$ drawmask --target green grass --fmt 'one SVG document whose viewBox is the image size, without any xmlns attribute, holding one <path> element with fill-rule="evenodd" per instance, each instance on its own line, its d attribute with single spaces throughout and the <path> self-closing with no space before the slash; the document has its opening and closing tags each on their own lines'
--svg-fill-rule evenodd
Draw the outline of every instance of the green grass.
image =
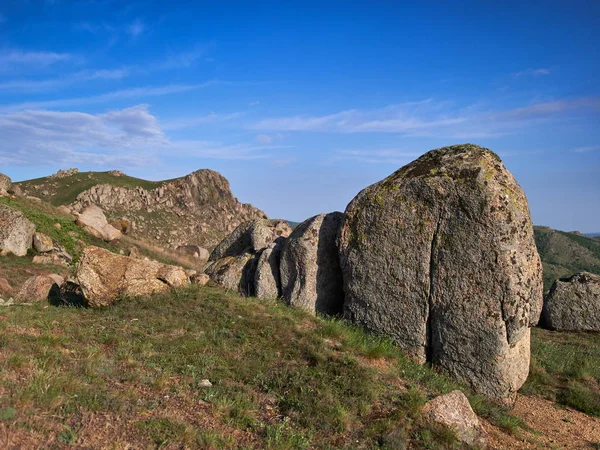
<svg viewBox="0 0 600 450">
<path fill-rule="evenodd" d="M 112 175 L 107 172 L 81 172 L 65 178 L 54 178 L 46 177 L 30 180 L 16 184 L 25 192 L 29 195 L 36 196 L 40 196 L 42 190 L 48 190 L 48 195 L 44 196 L 44 200 L 49 202 L 53 205 L 58 206 L 72 203 L 80 193 L 96 185 L 103 184 L 133 188 L 140 187 L 149 190 L 154 189 L 172 180 L 159 181 L 157 182 L 140 179 L 128 176 L 116 176 Z M 37 186 L 41 190 L 35 190 Z"/>
<path fill-rule="evenodd" d="M 407 443 L 416 448 L 455 448 L 455 436 L 424 421 L 420 413 L 422 405 L 430 398 L 458 387 L 449 378 L 425 366 L 415 365 L 388 341 L 372 336 L 342 322 L 312 317 L 283 305 L 226 294 L 218 288 L 191 288 L 146 298 L 129 299 L 105 309 L 46 308 L 42 305 L 1 310 L 4 320 L 0 321 L 0 411 L 10 408 L 20 412 L 12 419 L 16 430 L 26 434 L 34 428 L 40 437 L 77 444 L 79 438 L 93 443 L 94 435 L 103 431 L 89 427 L 83 417 L 104 417 L 124 432 L 110 437 L 116 446 L 134 443 L 142 447 L 178 448 L 182 446 L 209 448 L 245 448 L 400 448 Z M 470 396 L 476 410 L 498 424 L 511 419 L 505 412 L 476 396 Z M 208 378 L 214 385 L 208 389 L 199 383 Z"/>
<path fill-rule="evenodd" d="M 539 395 L 594 416 L 600 417 L 600 334 L 555 332 L 539 329 L 533 329 L 532 348 L 532 356 L 530 376 L 522 389 L 523 393 Z"/>
</svg>

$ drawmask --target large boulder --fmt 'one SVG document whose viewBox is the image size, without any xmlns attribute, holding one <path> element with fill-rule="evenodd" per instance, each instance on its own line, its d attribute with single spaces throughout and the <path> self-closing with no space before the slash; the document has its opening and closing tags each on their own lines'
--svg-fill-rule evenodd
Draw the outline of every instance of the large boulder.
<svg viewBox="0 0 600 450">
<path fill-rule="evenodd" d="M 7 191 L 11 188 L 12 183 L 10 177 L 2 173 L 0 173 L 0 196 L 5 195 L 9 194 L 8 193 Z"/>
<path fill-rule="evenodd" d="M 189 280 L 184 270 L 180 267 L 163 264 L 153 261 L 137 259 L 114 254 L 104 249 L 92 246 L 85 248 L 77 267 L 77 279 L 83 295 L 89 306 L 103 306 L 110 305 L 119 297 L 130 297 L 162 292 L 174 287 L 189 285 Z"/>
<path fill-rule="evenodd" d="M 36 226 L 26 218 L 21 212 L 4 205 L 0 205 L 0 250 L 5 253 L 9 252 L 17 256 L 26 256 L 27 250 L 31 247 Z"/>
<path fill-rule="evenodd" d="M 436 397 L 425 404 L 423 410 L 423 414 L 427 419 L 450 429 L 455 433 L 458 440 L 463 443 L 478 448 L 483 448 L 485 445 L 485 432 L 477 416 L 471 408 L 468 398 L 460 390 L 456 390 L 449 393 Z"/>
<path fill-rule="evenodd" d="M 287 221 L 281 220 L 255 219 L 241 224 L 229 235 L 217 245 L 209 257 L 209 261 L 213 261 L 230 256 L 239 256 L 245 252 L 254 253 L 267 247 L 279 237 L 286 237 L 290 235 L 292 231 Z"/>
<path fill-rule="evenodd" d="M 260 257 L 260 253 L 256 254 L 245 252 L 237 256 L 228 256 L 208 263 L 205 267 L 204 272 L 214 281 L 226 289 L 238 292 L 242 296 L 255 296 L 254 285 L 254 280 L 257 263 Z"/>
<path fill-rule="evenodd" d="M 321 214 L 308 219 L 296 227 L 286 242 L 281 255 L 280 270 L 283 297 L 289 305 L 300 308 L 313 313 L 336 314 L 342 312 L 344 298 L 342 274 L 339 261 L 339 254 L 336 241 L 343 217 L 343 213 L 337 212 L 326 214 Z"/>
<path fill-rule="evenodd" d="M 258 259 L 254 277 L 254 286 L 255 296 L 261 298 L 277 298 L 281 296 L 280 260 L 282 250 L 286 240 L 283 236 L 279 238 L 262 251 Z"/>
<path fill-rule="evenodd" d="M 108 222 L 104 213 L 101 208 L 93 204 L 91 204 L 82 209 L 77 218 L 77 225 L 84 227 L 87 231 L 96 237 L 103 240 L 108 241 L 116 240 L 121 238 L 122 233 L 111 225 Z"/>
<path fill-rule="evenodd" d="M 47 299 L 53 285 L 58 284 L 54 277 L 43 275 L 39 275 L 37 276 L 33 276 L 26 280 L 17 295 L 17 299 L 22 301 L 33 302 L 41 301 Z"/>
<path fill-rule="evenodd" d="M 465 144 L 433 150 L 379 182 L 363 190 L 348 205 L 339 240 L 345 292 L 345 314 L 352 320 L 370 330 L 387 335 L 420 362 L 429 361 L 445 369 L 456 378 L 470 383 L 475 390 L 501 403 L 511 404 L 528 375 L 530 326 L 537 324 L 542 304 L 542 267 L 535 245 L 527 200 L 519 185 L 492 151 L 470 144 Z"/>
<path fill-rule="evenodd" d="M 568 278 L 563 278 L 555 281 L 545 300 L 542 315 L 542 324 L 549 329 L 561 331 L 600 331 L 600 276 L 586 272 L 580 272 Z"/>
</svg>

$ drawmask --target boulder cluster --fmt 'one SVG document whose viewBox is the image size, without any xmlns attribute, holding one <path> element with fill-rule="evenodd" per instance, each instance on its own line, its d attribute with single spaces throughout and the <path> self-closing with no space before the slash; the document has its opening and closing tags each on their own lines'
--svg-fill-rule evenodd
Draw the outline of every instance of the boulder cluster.
<svg viewBox="0 0 600 450">
<path fill-rule="evenodd" d="M 337 212 L 315 216 L 298 225 L 292 232 L 272 221 L 256 220 L 242 224 L 212 251 L 205 272 L 216 282 L 243 295 L 283 298 L 287 304 L 315 313 L 340 315 L 372 332 L 389 337 L 419 362 L 430 362 L 444 369 L 458 379 L 466 381 L 477 391 L 502 403 L 511 403 L 528 375 L 530 327 L 537 325 L 542 307 L 543 291 L 541 261 L 536 250 L 528 205 L 523 191 L 495 154 L 487 149 L 467 144 L 433 150 L 379 182 L 361 191 L 351 202 L 344 213 Z"/>
</svg>

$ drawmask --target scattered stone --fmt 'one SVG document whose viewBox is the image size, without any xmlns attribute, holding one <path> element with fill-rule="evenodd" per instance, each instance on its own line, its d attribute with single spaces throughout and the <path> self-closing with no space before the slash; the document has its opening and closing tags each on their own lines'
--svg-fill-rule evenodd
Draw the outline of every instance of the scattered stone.
<svg viewBox="0 0 600 450">
<path fill-rule="evenodd" d="M 67 254 L 61 254 L 51 253 L 53 254 L 38 255 L 34 256 L 32 262 L 35 264 L 49 265 L 68 266 L 70 261 L 66 259 L 66 256 L 71 256 Z"/>
<path fill-rule="evenodd" d="M 97 205 L 90 205 L 82 209 L 77 219 L 77 224 L 83 227 L 94 236 L 107 242 L 120 239 L 122 235 L 121 232 L 108 223 L 103 211 Z"/>
<path fill-rule="evenodd" d="M 204 286 L 210 281 L 210 277 L 206 274 L 204 273 L 200 273 L 194 275 L 190 277 L 191 283 L 197 285 Z"/>
<path fill-rule="evenodd" d="M 6 295 L 12 292 L 12 288 L 10 284 L 6 278 L 0 277 L 0 293 Z"/>
<path fill-rule="evenodd" d="M 26 280 L 16 297 L 18 300 L 25 301 L 35 302 L 47 299 L 53 285 L 56 284 L 54 279 L 45 275 L 39 275 L 37 276 L 33 276 Z"/>
<path fill-rule="evenodd" d="M 37 251 L 41 253 L 46 253 L 51 251 L 54 249 L 54 245 L 52 239 L 48 236 L 40 232 L 36 232 L 33 237 L 33 248 Z"/>
<path fill-rule="evenodd" d="M 163 292 L 171 288 L 189 285 L 189 280 L 182 268 L 159 263 L 154 261 L 147 261 L 114 254 L 104 249 L 92 246 L 85 248 L 77 268 L 77 279 L 85 299 L 90 306 L 106 306 L 112 304 L 117 298 L 147 295 L 158 292 Z"/>
<path fill-rule="evenodd" d="M 543 289 L 541 263 L 536 249 L 527 201 L 520 187 L 492 151 L 470 144 L 466 144 L 433 150 L 381 181 L 361 191 L 347 207 L 339 239 L 345 296 L 345 314 L 347 318 L 369 330 L 387 335 L 419 362 L 429 361 L 445 369 L 453 376 L 470 384 L 475 390 L 500 403 L 511 404 L 528 375 L 530 327 L 536 324 L 540 314 Z"/>
<path fill-rule="evenodd" d="M 14 305 L 14 300 L 15 299 L 11 298 L 7 300 L 5 300 L 1 298 L 0 299 L 0 306 L 10 306 Z"/>
<path fill-rule="evenodd" d="M 254 288 L 256 297 L 263 298 L 271 298 L 273 299 L 281 297 L 280 259 L 282 250 L 287 239 L 283 237 L 279 237 L 275 242 L 271 244 L 263 251 L 258 259 L 254 280 Z"/>
<path fill-rule="evenodd" d="M 33 235 L 35 231 L 35 225 L 26 218 L 21 212 L 4 205 L 0 205 L 0 250 L 11 253 L 17 256 L 25 256 L 33 241 Z"/>
<path fill-rule="evenodd" d="M 199 384 L 198 382 L 198 387 L 204 388 L 211 387 L 214 385 L 207 379 L 202 379 L 204 380 L 200 380 Z"/>
<path fill-rule="evenodd" d="M 581 272 L 567 278 L 556 280 L 545 299 L 542 315 L 542 324 L 551 330 L 564 331 L 592 331 L 596 332 L 600 331 L 600 276 L 586 272 Z"/>
<path fill-rule="evenodd" d="M 289 305 L 300 308 L 313 313 L 338 314 L 342 312 L 344 300 L 343 283 L 336 240 L 343 217 L 343 213 L 337 212 L 326 214 L 320 214 L 305 221 L 296 227 L 285 243 L 281 256 L 280 266 L 282 295 Z"/>
<path fill-rule="evenodd" d="M 60 230 L 62 227 L 60 223 L 55 223 L 54 225 L 54 229 L 55 228 Z"/>
<path fill-rule="evenodd" d="M 485 446 L 485 432 L 481 425 L 477 416 L 472 409 L 467 397 L 460 390 L 455 390 L 447 394 L 436 397 L 424 405 L 423 412 L 425 417 L 454 431 L 459 441 L 470 446 L 475 446 L 479 448 Z"/>
<path fill-rule="evenodd" d="M 72 168 L 70 169 L 66 169 L 60 170 L 54 174 L 49 177 L 51 178 L 63 178 L 71 176 L 78 173 L 80 171 L 76 168 Z"/>
<path fill-rule="evenodd" d="M 111 170 L 107 172 L 109 173 L 108 174 L 113 176 L 122 177 L 127 175 L 123 172 L 119 170 Z"/>
</svg>

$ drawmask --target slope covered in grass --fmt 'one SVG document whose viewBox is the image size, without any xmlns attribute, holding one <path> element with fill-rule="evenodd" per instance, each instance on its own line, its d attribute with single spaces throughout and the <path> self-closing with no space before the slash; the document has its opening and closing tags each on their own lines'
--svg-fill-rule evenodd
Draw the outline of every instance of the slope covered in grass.
<svg viewBox="0 0 600 450">
<path fill-rule="evenodd" d="M 73 175 L 62 178 L 45 177 L 21 182 L 16 184 L 28 195 L 42 198 L 46 201 L 56 206 L 69 204 L 73 202 L 80 193 L 96 185 L 103 184 L 132 188 L 139 187 L 149 190 L 157 188 L 166 183 L 174 180 L 168 180 L 155 182 L 136 178 L 125 175 L 121 176 L 113 175 L 107 172 L 81 172 Z"/>
<path fill-rule="evenodd" d="M 274 302 L 238 298 L 216 288 L 192 288 L 157 296 L 125 300 L 108 309 L 81 309 L 39 306 L 0 310 L 0 417 L 0 434 L 4 430 L 15 446 L 34 442 L 71 443 L 96 449 L 109 439 L 116 449 L 131 445 L 136 448 L 279 448 L 402 448 L 409 443 L 418 448 L 453 447 L 453 434 L 424 422 L 419 409 L 429 397 L 456 388 L 455 383 L 428 368 L 411 363 L 388 341 L 369 336 L 338 321 L 316 318 Z M 474 395 L 470 400 L 478 412 L 510 428 L 519 422 Z M 205 378 L 214 386 L 204 387 Z"/>
<path fill-rule="evenodd" d="M 600 240 L 577 234 L 555 230 L 547 227 L 534 226 L 536 245 L 543 263 L 544 288 L 548 290 L 556 279 L 569 276 L 580 271 L 585 271 L 600 274 Z"/>
</svg>

